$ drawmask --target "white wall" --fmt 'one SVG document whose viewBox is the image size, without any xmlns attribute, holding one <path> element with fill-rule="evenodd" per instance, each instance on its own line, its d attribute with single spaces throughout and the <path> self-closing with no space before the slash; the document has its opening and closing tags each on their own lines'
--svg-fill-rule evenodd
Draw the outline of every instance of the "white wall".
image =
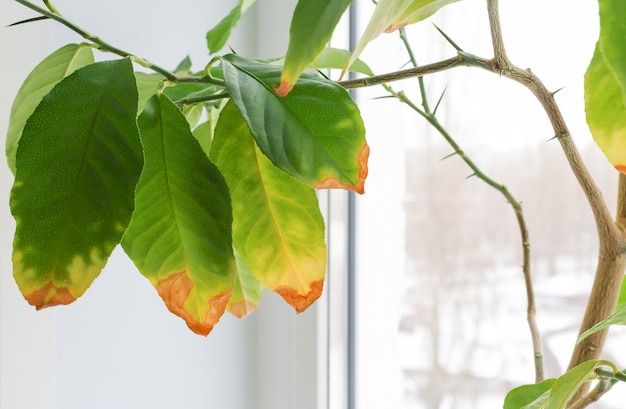
<svg viewBox="0 0 626 409">
<path fill-rule="evenodd" d="M 154 290 L 119 249 L 114 252 L 107 267 L 84 296 L 72 305 L 36 312 L 21 297 L 11 275 L 11 244 L 14 225 L 8 206 L 12 176 L 3 159 L 0 168 L 0 409 L 145 408 L 314 408 L 325 399 L 318 397 L 318 385 L 326 378 L 318 372 L 318 307 L 296 317 L 292 310 L 273 294 L 267 294 L 258 312 L 242 322 L 227 314 L 206 339 L 192 334 L 182 320 L 169 313 Z M 149 1 L 110 0 L 104 3 L 58 0 L 54 3 L 60 11 L 84 28 L 108 41 L 165 67 L 173 67 L 189 53 L 199 69 L 207 60 L 203 35 L 237 2 L 233 1 Z M 0 99 L 0 140 L 3 147 L 12 100 L 26 75 L 44 57 L 66 43 L 82 41 L 73 32 L 53 22 L 38 22 L 0 30 L 0 73 L 5 82 Z M 276 0 L 253 6 L 230 43 L 240 55 L 265 56 L 284 54 L 290 14 L 295 1 Z M 0 26 L 34 15 L 20 4 L 7 0 L 0 0 Z"/>
<path fill-rule="evenodd" d="M 56 397 L 56 386 L 54 380 L 56 353 L 56 311 L 50 310 L 37 314 L 21 297 L 11 276 L 11 246 L 14 223 L 10 215 L 8 203 L 12 177 L 4 159 L 0 165 L 0 408 L 29 408 L 34 407 L 53 408 Z M 3 56 L 0 66 L 0 73 L 5 80 L 4 89 L 0 97 L 0 122 L 2 149 L 4 153 L 4 142 L 12 100 L 27 73 L 48 51 L 49 43 L 40 39 L 47 37 L 49 32 L 47 23 L 36 26 L 0 30 L 0 51 Z M 3 12 L 1 26 L 28 17 L 32 15 L 12 1 L 2 0 L 0 8 Z M 28 48 L 30 52 L 23 52 Z"/>
</svg>

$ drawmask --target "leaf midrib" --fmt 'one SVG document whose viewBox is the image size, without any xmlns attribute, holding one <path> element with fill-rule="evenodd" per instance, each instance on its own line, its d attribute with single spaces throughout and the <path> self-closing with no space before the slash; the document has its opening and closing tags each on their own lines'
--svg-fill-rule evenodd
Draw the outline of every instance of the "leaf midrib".
<svg viewBox="0 0 626 409">
<path fill-rule="evenodd" d="M 61 231 L 59 238 L 55 243 L 54 258 L 54 264 L 51 268 L 51 282 L 54 283 L 54 279 L 58 268 L 59 268 L 60 256 L 62 248 L 62 243 L 65 243 L 69 235 L 70 225 L 70 209 L 73 209 L 76 200 L 78 188 L 81 184 L 80 183 L 84 176 L 88 155 L 94 142 L 97 137 L 95 134 L 95 128 L 100 119 L 100 114 L 105 101 L 107 99 L 111 86 L 109 81 L 106 81 L 106 85 L 100 95 L 94 114 L 94 118 L 89 127 L 87 142 L 83 152 L 78 171 L 78 176 L 75 180 L 74 184 L 71 189 L 70 200 L 62 217 L 63 221 Z M 86 258 L 85 262 L 89 261 Z"/>
<path fill-rule="evenodd" d="M 279 225 L 277 221 L 273 207 L 269 198 L 269 194 L 267 190 L 260 164 L 260 160 L 258 156 L 259 152 L 256 148 L 257 147 L 253 139 L 252 141 L 255 163 L 259 177 L 261 187 L 266 205 L 269 210 L 270 218 L 278 237 L 283 251 L 289 264 L 291 270 L 297 278 L 302 288 L 308 287 L 303 282 L 294 262 L 291 254 L 286 243 Z"/>
</svg>

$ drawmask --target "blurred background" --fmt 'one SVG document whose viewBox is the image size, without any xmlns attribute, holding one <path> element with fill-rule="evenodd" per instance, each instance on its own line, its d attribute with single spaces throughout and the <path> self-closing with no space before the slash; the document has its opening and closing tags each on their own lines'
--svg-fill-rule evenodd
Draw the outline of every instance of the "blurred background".
<svg viewBox="0 0 626 409">
<path fill-rule="evenodd" d="M 425 120 L 395 99 L 375 99 L 387 94 L 381 89 L 359 89 L 357 97 L 365 119 L 371 151 L 370 173 L 364 196 L 357 199 L 356 249 L 357 277 L 357 408 L 399 407 L 415 409 L 502 408 L 503 396 L 513 387 L 534 381 L 532 344 L 526 318 L 526 298 L 522 272 L 522 247 L 515 214 L 502 195 L 475 177 L 458 156 L 446 157 L 454 151 Z M 593 277 L 597 255 L 596 230 L 589 206 L 563 155 L 546 116 L 532 94 L 517 83 L 475 68 L 463 68 L 424 77 L 431 108 L 445 91 L 437 117 L 469 157 L 489 176 L 507 187 L 523 206 L 530 236 L 533 275 L 537 300 L 537 319 L 543 338 L 546 376 L 558 377 L 567 367 Z M 500 1 L 504 40 L 511 63 L 531 70 L 556 94 L 556 99 L 592 175 L 597 179 L 611 210 L 616 204 L 617 173 L 594 144 L 585 122 L 582 78 L 593 52 L 598 33 L 597 2 L 547 1 Z M 455 51 L 430 23 L 434 23 L 467 52 L 489 58 L 492 54 L 485 1 L 466 0 L 447 6 L 424 23 L 405 28 L 418 62 L 422 65 L 454 56 Z M 376 73 L 396 71 L 410 60 L 397 34 L 384 34 L 369 45 L 362 57 Z M 623 366 L 624 331 L 613 327 L 604 356 Z M 624 387 L 620 384 L 594 408 L 623 408 Z M 392 84 L 395 91 L 403 90 L 416 105 L 422 106 L 417 79 Z M 360 27 L 365 25 L 372 7 L 359 3 Z"/>
</svg>

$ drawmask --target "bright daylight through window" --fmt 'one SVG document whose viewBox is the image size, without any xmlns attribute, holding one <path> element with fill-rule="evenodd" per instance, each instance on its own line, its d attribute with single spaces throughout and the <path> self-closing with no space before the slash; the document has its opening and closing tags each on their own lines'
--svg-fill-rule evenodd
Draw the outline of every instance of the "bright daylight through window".
<svg viewBox="0 0 626 409">
<path fill-rule="evenodd" d="M 395 99 L 377 99 L 390 94 L 379 88 L 359 89 L 357 96 L 365 120 L 372 152 L 366 194 L 357 200 L 357 236 L 356 409 L 389 407 L 411 409 L 502 408 L 502 397 L 513 387 L 534 381 L 533 350 L 526 318 L 526 296 L 522 272 L 522 248 L 515 214 L 502 195 L 480 180 L 443 139 L 424 119 Z M 546 377 L 556 377 L 566 369 L 590 289 L 597 256 L 596 228 L 584 196 L 568 167 L 548 121 L 531 93 L 516 83 L 475 68 L 462 68 L 424 77 L 429 102 L 433 108 L 444 91 L 437 116 L 462 149 L 488 175 L 505 186 L 522 203 L 529 229 L 539 328 L 542 334 Z M 502 1 L 500 6 L 505 43 L 511 62 L 530 68 L 553 91 L 563 87 L 556 95 L 578 147 L 612 206 L 616 201 L 617 174 L 591 139 L 586 123 L 583 102 L 583 77 L 597 40 L 597 6 L 591 2 L 572 4 L 566 1 Z M 492 55 L 487 18 L 482 1 L 462 1 L 443 9 L 429 19 L 465 51 L 484 56 Z M 455 50 L 430 23 L 407 27 L 406 32 L 418 62 L 423 65 L 454 56 Z M 396 71 L 410 59 L 396 32 L 378 37 L 361 56 L 376 73 Z M 396 92 L 403 91 L 417 104 L 421 103 L 418 80 L 414 79 L 390 84 Z M 623 408 L 624 388 L 618 384 L 596 407 Z M 625 338 L 613 327 L 605 356 L 617 360 Z M 373 6 L 359 3 L 360 27 L 365 26 Z M 567 9 L 567 17 L 556 24 L 551 19 Z"/>
</svg>

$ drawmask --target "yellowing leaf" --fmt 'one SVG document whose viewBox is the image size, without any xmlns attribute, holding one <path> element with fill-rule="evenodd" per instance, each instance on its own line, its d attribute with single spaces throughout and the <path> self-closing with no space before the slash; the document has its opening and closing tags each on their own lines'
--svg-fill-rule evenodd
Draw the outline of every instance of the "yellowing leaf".
<svg viewBox="0 0 626 409">
<path fill-rule="evenodd" d="M 257 279 L 266 287 L 278 293 L 299 312 L 304 311 L 321 295 L 326 267 L 326 250 L 324 236 L 324 224 L 314 190 L 277 168 L 258 148 L 245 121 L 233 102 L 229 102 L 222 111 L 216 129 L 210 155 L 225 177 L 233 199 L 233 246 Z"/>
<path fill-rule="evenodd" d="M 622 0 L 599 0 L 600 30 L 600 45 L 604 58 L 612 73 L 622 90 L 622 95 L 626 103 L 626 47 L 624 47 L 624 43 L 626 36 L 626 2 Z"/>
<path fill-rule="evenodd" d="M 113 249 L 117 246 L 131 218 L 135 187 L 142 168 L 141 146 L 136 124 L 137 94 L 131 61 L 127 59 L 95 63 L 79 69 L 58 83 L 42 100 L 26 123 L 16 153 L 16 174 L 11 196 L 11 210 L 16 220 L 16 231 L 13 246 L 13 269 L 16 282 L 28 302 L 38 308 L 69 303 L 83 294 L 100 273 Z"/>
<path fill-rule="evenodd" d="M 255 277 L 247 265 L 245 260 L 235 250 L 235 256 L 237 263 L 238 272 L 234 287 L 232 296 L 227 306 L 227 311 L 241 319 L 255 311 L 259 304 L 262 296 L 264 287 Z"/>
<path fill-rule="evenodd" d="M 157 94 L 148 101 L 138 119 L 138 123 L 144 148 L 145 166 L 137 185 L 135 210 L 130 224 L 122 241 L 123 248 L 144 276 L 148 278 L 155 287 L 170 311 L 182 317 L 192 331 L 207 336 L 222 315 L 231 296 L 235 278 L 235 266 L 231 235 L 232 215 L 228 188 L 218 170 L 209 160 L 198 142 L 193 136 L 184 115 L 165 95 Z"/>
<path fill-rule="evenodd" d="M 187 270 L 171 274 L 165 278 L 158 281 L 155 285 L 157 291 L 170 311 L 184 319 L 190 329 L 196 333 L 202 335 L 208 335 L 219 320 L 230 298 L 232 291 L 228 290 L 217 294 L 207 299 L 201 290 L 200 293 L 191 278 Z"/>
<path fill-rule="evenodd" d="M 592 60 L 585 75 L 585 106 L 587 122 L 593 136 L 594 140 L 606 156 L 610 163 L 619 171 L 626 174 L 626 109 L 622 95 L 622 90 L 619 83 L 606 63 L 600 44 L 598 43 Z"/>
<path fill-rule="evenodd" d="M 599 0 L 600 20 L 600 36 L 591 62 L 585 75 L 585 105 L 587 122 L 595 141 L 613 166 L 622 173 L 626 174 L 626 53 L 624 49 L 624 39 L 626 35 L 626 3 L 621 0 Z"/>
<path fill-rule="evenodd" d="M 367 44 L 384 32 L 391 32 L 407 25 L 421 21 L 430 16 L 443 7 L 460 0 L 379 0 L 375 9 L 350 59 L 344 68 L 342 76 L 363 51 Z"/>
</svg>

